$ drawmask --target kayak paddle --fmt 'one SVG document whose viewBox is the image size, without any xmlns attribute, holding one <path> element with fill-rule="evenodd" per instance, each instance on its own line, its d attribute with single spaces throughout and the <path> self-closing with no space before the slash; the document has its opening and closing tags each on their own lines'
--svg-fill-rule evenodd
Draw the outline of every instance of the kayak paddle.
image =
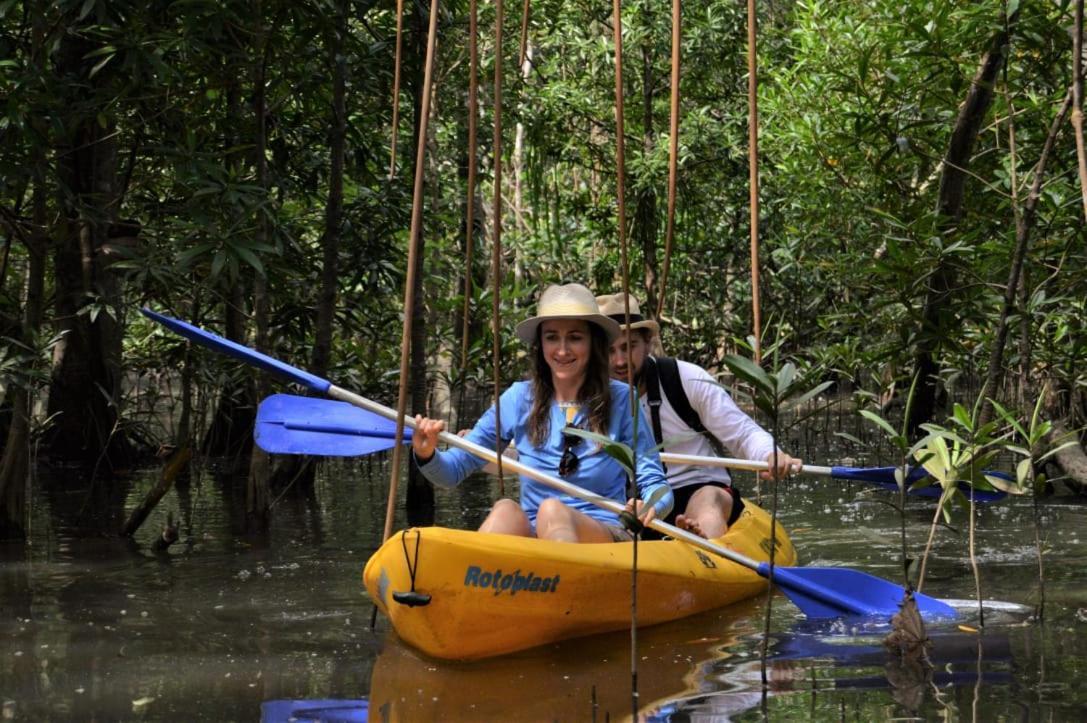
<svg viewBox="0 0 1087 723">
<path fill-rule="evenodd" d="M 394 443 L 395 423 L 379 415 L 345 403 L 316 398 L 284 394 L 277 394 L 264 399 L 258 410 L 255 438 L 259 446 L 270 453 L 303 454 L 330 456 L 360 456 L 391 448 Z M 897 492 L 894 467 L 857 468 L 836 466 L 830 467 L 803 465 L 802 473 L 870 483 Z M 769 463 L 750 460 L 661 453 L 661 460 L 666 464 L 685 464 L 757 471 L 769 469 Z M 937 484 L 907 489 L 908 494 L 937 499 L 943 491 Z M 974 489 L 975 502 L 985 503 L 999 500 L 1006 496 L 1005 492 Z M 908 485 L 927 476 L 922 467 L 911 468 Z M 964 482 L 960 487 L 967 496 L 970 489 Z M 987 475 L 1007 475 L 986 470 Z M 410 434 L 406 434 L 405 440 L 410 440 Z"/>
<path fill-rule="evenodd" d="M 847 616 L 888 617 L 898 612 L 906 590 L 901 586 L 870 574 L 845 568 L 780 567 L 757 561 L 684 530 L 653 519 L 648 526 L 657 531 L 739 564 L 776 584 L 805 615 L 815 618 Z M 143 308 L 145 315 L 193 342 L 266 370 L 307 388 L 374 413 L 388 420 L 395 420 L 397 416 L 394 410 L 334 385 L 329 381 L 290 366 L 259 352 L 182 321 Z M 503 465 L 520 474 L 538 481 L 563 493 L 606 509 L 618 515 L 625 509 L 620 502 L 600 496 L 511 459 L 503 459 Z M 927 619 L 957 617 L 955 608 L 938 599 L 919 593 L 913 593 L 919 612 Z M 442 432 L 438 438 L 447 445 L 459 448 L 490 462 L 497 462 L 496 452 L 448 432 Z M 415 419 L 404 416 L 404 426 L 414 429 Z"/>
<path fill-rule="evenodd" d="M 891 491 L 898 491 L 898 485 L 895 479 L 897 468 L 892 466 L 863 468 L 832 466 L 803 465 L 799 471 L 806 474 L 830 477 L 835 479 L 870 483 Z M 766 462 L 738 459 L 660 453 L 661 461 L 666 464 L 685 464 L 757 471 L 767 470 L 771 466 Z M 910 486 L 929 476 L 923 467 L 910 467 L 906 481 L 908 494 L 922 497 L 939 498 L 943 493 L 943 488 L 936 484 L 915 487 Z M 1002 490 L 986 490 L 974 488 L 972 492 L 974 501 L 978 503 L 996 502 L 1007 496 Z M 1015 481 L 1011 477 L 1002 472 L 986 470 L 983 474 Z M 959 489 L 967 497 L 971 496 L 971 486 L 965 482 L 959 482 Z"/>
<path fill-rule="evenodd" d="M 263 399 L 258 408 L 253 437 L 260 448 L 271 453 L 329 456 L 363 456 L 392 448 L 395 443 L 395 422 L 347 403 L 324 399 L 284 394 L 276 394 Z M 405 442 L 411 442 L 412 430 L 405 428 L 403 437 Z"/>
</svg>

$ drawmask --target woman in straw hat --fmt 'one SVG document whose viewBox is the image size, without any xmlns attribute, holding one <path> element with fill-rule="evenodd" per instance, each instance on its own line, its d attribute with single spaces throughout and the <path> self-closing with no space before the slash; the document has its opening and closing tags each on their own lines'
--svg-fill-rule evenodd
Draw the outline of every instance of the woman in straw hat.
<svg viewBox="0 0 1087 723">
<path fill-rule="evenodd" d="M 593 294 L 581 284 L 549 286 L 540 296 L 537 314 L 517 325 L 517 336 L 532 349 L 533 366 L 528 380 L 515 383 L 500 396 L 502 434 L 496 435 L 493 405 L 467 434 L 468 440 L 495 449 L 497 436 L 516 445 L 522 463 L 549 474 L 557 474 L 570 483 L 621 503 L 626 499 L 627 476 L 622 466 L 589 440 L 562 431 L 570 425 L 608 436 L 637 450 L 637 481 L 641 498 L 646 499 L 659 487 L 667 492 L 655 505 L 639 511 L 643 522 L 669 514 L 673 500 L 643 415 L 635 438 L 627 385 L 609 379 L 608 352 L 610 343 L 619 335 L 619 324 L 600 313 Z M 494 505 L 479 531 L 575 542 L 606 542 L 632 539 L 614 513 L 558 492 L 522 475 L 520 503 L 503 498 Z M 424 475 L 438 485 L 453 486 L 483 466 L 485 461 L 459 449 L 436 450 L 438 438 L 445 422 L 419 417 L 412 442 L 415 458 Z"/>
</svg>

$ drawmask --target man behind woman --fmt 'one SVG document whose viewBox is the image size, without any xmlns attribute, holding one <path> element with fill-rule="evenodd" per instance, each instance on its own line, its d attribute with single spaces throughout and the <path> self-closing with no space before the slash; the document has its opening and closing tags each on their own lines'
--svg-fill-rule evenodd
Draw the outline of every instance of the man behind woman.
<svg viewBox="0 0 1087 723">
<path fill-rule="evenodd" d="M 557 474 L 573 485 L 621 503 L 627 499 L 627 479 L 625 469 L 594 443 L 563 431 L 568 425 L 605 435 L 636 450 L 636 481 L 641 499 L 647 499 L 661 488 L 665 494 L 652 506 L 636 505 L 643 524 L 670 513 L 673 501 L 645 416 L 640 409 L 636 436 L 626 384 L 609 379 L 609 347 L 621 333 L 617 322 L 601 314 L 593 294 L 581 284 L 549 286 L 540 296 L 537 315 L 520 323 L 515 330 L 519 339 L 531 347 L 533 364 L 527 381 L 516 382 L 500 396 L 500 432 L 496 429 L 494 408 L 489 409 L 467 434 L 467 439 L 495 450 L 497 438 L 514 443 L 523 463 L 548 474 Z M 535 480 L 521 476 L 521 504 L 509 499 L 498 500 L 481 526 L 480 531 L 571 542 L 611 542 L 632 539 L 615 514 L 579 499 L 558 493 Z M 437 450 L 438 435 L 444 428 L 444 422 L 419 416 L 411 445 L 421 472 L 434 483 L 452 487 L 485 464 L 483 460 L 459 449 Z"/>
</svg>

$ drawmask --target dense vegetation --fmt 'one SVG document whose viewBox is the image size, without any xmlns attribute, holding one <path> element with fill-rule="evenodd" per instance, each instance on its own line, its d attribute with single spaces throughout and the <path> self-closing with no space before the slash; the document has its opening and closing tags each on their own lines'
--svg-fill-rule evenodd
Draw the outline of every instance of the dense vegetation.
<svg viewBox="0 0 1087 723">
<path fill-rule="evenodd" d="M 396 164 L 390 175 L 397 17 L 393 4 L 365 0 L 134 1 L 0 2 L 0 228 L 0 382 L 3 392 L 0 528 L 7 537 L 24 534 L 26 480 L 34 452 L 108 478 L 160 443 L 231 455 L 248 468 L 253 405 L 262 394 L 248 369 L 195 352 L 137 316 L 145 304 L 265 350 L 386 401 L 395 399 L 417 134 L 428 119 L 410 406 L 442 410 L 462 389 L 489 391 L 491 367 L 489 264 L 493 231 L 494 4 L 480 7 L 479 142 L 467 364 L 460 364 L 468 195 L 469 4 L 461 0 L 439 5 L 432 105 L 427 120 L 420 117 L 429 3 L 406 2 Z M 989 0 L 979 3 L 789 0 L 759 3 L 762 304 L 767 334 L 800 363 L 870 399 L 886 400 L 920 374 L 913 426 L 946 418 L 947 397 L 965 379 L 1014 408 L 1047 394 L 1046 413 L 1062 428 L 1079 428 L 1086 417 L 1084 203 L 1073 133 L 1073 2 Z M 510 329 L 546 282 L 579 279 L 605 294 L 620 286 L 611 3 L 540 0 L 530 5 L 526 64 L 519 65 L 520 3 L 507 14 L 503 48 L 502 377 L 521 372 Z M 663 303 L 666 350 L 714 368 L 751 332 L 745 18 L 742 3 L 697 0 L 684 4 L 676 239 Z M 671 21 L 667 3 L 631 0 L 623 3 L 627 214 L 633 286 L 652 309 L 660 295 L 667 199 Z M 1079 447 L 1059 456 L 1074 475 Z"/>
</svg>

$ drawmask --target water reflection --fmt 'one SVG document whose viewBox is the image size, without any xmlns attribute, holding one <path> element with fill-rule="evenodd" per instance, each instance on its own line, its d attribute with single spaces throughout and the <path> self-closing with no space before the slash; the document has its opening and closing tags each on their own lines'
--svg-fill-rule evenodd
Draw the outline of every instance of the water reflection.
<svg viewBox="0 0 1087 723">
<path fill-rule="evenodd" d="M 0 545 L 0 698 L 5 716 L 19 720 L 255 720 L 267 702 L 371 700 L 374 720 L 509 720 L 622 720 L 631 718 L 629 640 L 625 633 L 582 639 L 467 666 L 427 661 L 397 642 L 381 618 L 377 635 L 367 630 L 371 608 L 361 588 L 362 565 L 381 540 L 387 467 L 365 461 L 322 465 L 313 498 L 285 496 L 276 504 L 268 533 L 253 537 L 230 516 L 231 487 L 207 474 L 168 494 L 132 542 L 87 532 L 89 516 L 100 501 L 96 493 L 60 486 L 34 499 L 32 545 Z M 931 672 L 899 667 L 880 645 L 880 631 L 802 626 L 795 608 L 779 596 L 774 603 L 769 688 L 764 700 L 758 659 L 763 616 L 760 600 L 639 632 L 640 718 L 647 719 L 883 720 L 891 717 L 1082 720 L 1087 701 L 1081 673 L 1087 665 L 1087 626 L 1076 613 L 1087 606 L 1087 506 L 1067 497 L 1043 502 L 1047 579 L 1045 623 L 987 615 L 983 636 L 959 632 L 954 626 L 930 630 L 935 642 Z M 788 488 L 778 507 L 805 564 L 844 565 L 892 578 L 899 574 L 900 521 L 892 509 L 843 487 L 806 480 Z M 984 596 L 1034 604 L 1037 569 L 1029 500 L 1009 500 L 978 511 L 978 540 Z M 940 528 L 925 593 L 960 598 L 974 594 L 963 533 Z M 497 492 L 483 483 L 437 493 L 439 525 L 476 526 Z M 152 472 L 127 487 L 123 505 L 101 502 L 108 523 L 117 527 L 157 477 Z M 921 547 L 933 509 L 920 501 L 908 507 L 906 525 L 911 550 Z M 164 555 L 152 555 L 150 546 L 170 512 L 181 522 L 182 539 Z"/>
<path fill-rule="evenodd" d="M 468 663 L 453 663 L 424 657 L 391 635 L 387 637 L 374 665 L 369 697 L 372 720 L 385 721 L 457 720 L 462 721 L 623 720 L 632 717 L 630 634 L 615 633 L 559 643 L 506 656 Z M 751 624 L 758 603 L 748 602 L 638 632 L 638 690 L 641 710 L 654 710 L 664 701 L 700 689 L 712 664 L 732 658 L 752 631 Z"/>
</svg>

